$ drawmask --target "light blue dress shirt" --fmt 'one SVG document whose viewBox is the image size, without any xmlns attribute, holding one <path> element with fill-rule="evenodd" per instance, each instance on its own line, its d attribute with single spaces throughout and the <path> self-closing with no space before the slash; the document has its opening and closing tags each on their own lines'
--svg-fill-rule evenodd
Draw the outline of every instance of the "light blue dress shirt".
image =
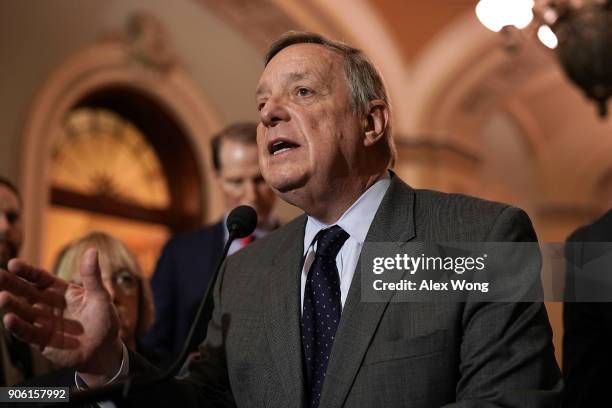
<svg viewBox="0 0 612 408">
<path fill-rule="evenodd" d="M 338 220 L 335 224 L 344 229 L 350 235 L 335 258 L 340 280 L 341 305 L 344 306 L 363 244 L 375 215 L 390 184 L 391 179 L 387 170 L 369 189 L 364 192 Z M 308 273 L 314 259 L 317 244 L 313 241 L 319 230 L 332 227 L 308 215 L 304 237 L 304 262 L 301 277 L 301 310 L 303 311 L 304 292 Z"/>
</svg>

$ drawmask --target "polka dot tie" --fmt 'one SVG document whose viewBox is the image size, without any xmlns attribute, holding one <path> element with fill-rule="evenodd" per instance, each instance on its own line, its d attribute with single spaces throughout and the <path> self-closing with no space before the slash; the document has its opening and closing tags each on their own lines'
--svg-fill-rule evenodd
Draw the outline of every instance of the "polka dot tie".
<svg viewBox="0 0 612 408">
<path fill-rule="evenodd" d="M 330 228 L 319 231 L 316 237 L 317 247 L 314 260 L 309 270 L 305 286 L 301 326 L 307 387 L 310 407 L 314 408 L 318 407 L 325 377 L 328 362 L 341 314 L 340 285 L 338 270 L 336 264 L 336 258 L 339 251 L 349 236 L 341 227 L 335 225 Z"/>
</svg>

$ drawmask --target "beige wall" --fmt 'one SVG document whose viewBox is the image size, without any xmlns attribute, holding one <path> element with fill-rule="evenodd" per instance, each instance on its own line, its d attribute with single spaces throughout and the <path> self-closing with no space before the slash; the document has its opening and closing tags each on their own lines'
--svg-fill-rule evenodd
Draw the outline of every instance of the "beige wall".
<svg viewBox="0 0 612 408">
<path fill-rule="evenodd" d="M 19 178 L 20 136 L 33 98 L 51 72 L 70 56 L 98 40 L 115 35 L 123 30 L 128 15 L 137 10 L 149 11 L 159 17 L 166 27 L 180 59 L 203 93 L 212 101 L 221 123 L 237 120 L 256 118 L 253 102 L 253 90 L 261 68 L 261 54 L 232 29 L 195 2 L 188 0 L 110 0 L 106 1 L 86 0 L 47 0 L 34 2 L 9 0 L 0 2 L 0 24 L 3 33 L 0 37 L 0 60 L 2 64 L 0 81 L 0 173 L 15 179 Z"/>
</svg>

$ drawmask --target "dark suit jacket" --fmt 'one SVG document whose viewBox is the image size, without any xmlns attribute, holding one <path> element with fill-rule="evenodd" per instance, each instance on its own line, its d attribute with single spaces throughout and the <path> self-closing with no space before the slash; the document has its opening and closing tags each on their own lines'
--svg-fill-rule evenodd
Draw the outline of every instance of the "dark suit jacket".
<svg viewBox="0 0 612 408">
<path fill-rule="evenodd" d="M 361 269 L 358 264 L 347 298 L 329 362 L 320 407 L 477 407 L 492 406 L 515 407 L 558 407 L 562 384 L 553 353 L 550 327 L 542 303 L 427 303 L 361 302 Z M 228 259 L 216 286 L 214 312 L 199 359 L 193 362 L 189 376 L 172 395 L 200 406 L 279 407 L 304 407 L 305 393 L 300 327 L 300 277 L 306 216 L 302 216 Z M 394 176 L 367 235 L 367 242 L 451 241 L 534 241 L 536 237 L 527 215 L 519 209 L 464 196 L 412 189 Z M 131 372 L 147 371 L 146 363 L 133 354 L 130 361 Z M 151 405 L 151 394 L 145 397 Z"/>
<path fill-rule="evenodd" d="M 566 280 L 566 296 L 570 296 L 570 301 L 565 303 L 563 312 L 564 328 L 563 351 L 563 372 L 566 384 L 564 399 L 564 407 L 599 407 L 612 405 L 612 396 L 609 388 L 612 384 L 612 303 L 581 302 L 573 298 L 576 282 L 584 288 L 588 282 L 579 281 L 583 266 L 600 255 L 598 251 L 601 246 L 590 244 L 584 245 L 585 242 L 612 242 L 612 211 L 609 211 L 596 221 L 575 231 L 568 239 L 569 246 L 566 254 L 568 261 Z M 611 270 L 598 270 L 599 274 L 610 274 Z"/>
<path fill-rule="evenodd" d="M 142 340 L 142 345 L 153 351 L 163 358 L 171 360 L 180 353 L 190 327 L 194 319 L 200 302 L 223 250 L 224 238 L 224 227 L 223 222 L 219 222 L 192 232 L 180 234 L 174 237 L 165 245 L 159 260 L 151 282 L 156 310 L 156 320 L 151 330 Z M 192 342 L 192 349 L 196 350 L 205 337 L 207 325 L 203 325 L 196 333 Z"/>
</svg>

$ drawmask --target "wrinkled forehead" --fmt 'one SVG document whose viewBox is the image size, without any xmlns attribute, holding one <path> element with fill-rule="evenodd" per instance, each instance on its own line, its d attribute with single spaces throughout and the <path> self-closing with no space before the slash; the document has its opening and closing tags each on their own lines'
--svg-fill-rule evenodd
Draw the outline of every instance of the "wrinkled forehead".
<svg viewBox="0 0 612 408">
<path fill-rule="evenodd" d="M 262 73 L 256 92 L 256 96 L 269 92 L 271 87 L 276 85 L 280 85 L 306 79 L 325 82 L 333 82 L 344 75 L 344 64 L 343 57 L 338 53 L 319 44 L 294 44 L 283 49 L 276 54 L 269 62 Z"/>
<path fill-rule="evenodd" d="M 227 140 L 222 143 L 219 154 L 220 164 L 220 174 L 222 180 L 229 178 L 234 179 L 250 178 L 259 174 L 258 148 L 256 143 L 244 143 L 240 141 Z"/>
</svg>

